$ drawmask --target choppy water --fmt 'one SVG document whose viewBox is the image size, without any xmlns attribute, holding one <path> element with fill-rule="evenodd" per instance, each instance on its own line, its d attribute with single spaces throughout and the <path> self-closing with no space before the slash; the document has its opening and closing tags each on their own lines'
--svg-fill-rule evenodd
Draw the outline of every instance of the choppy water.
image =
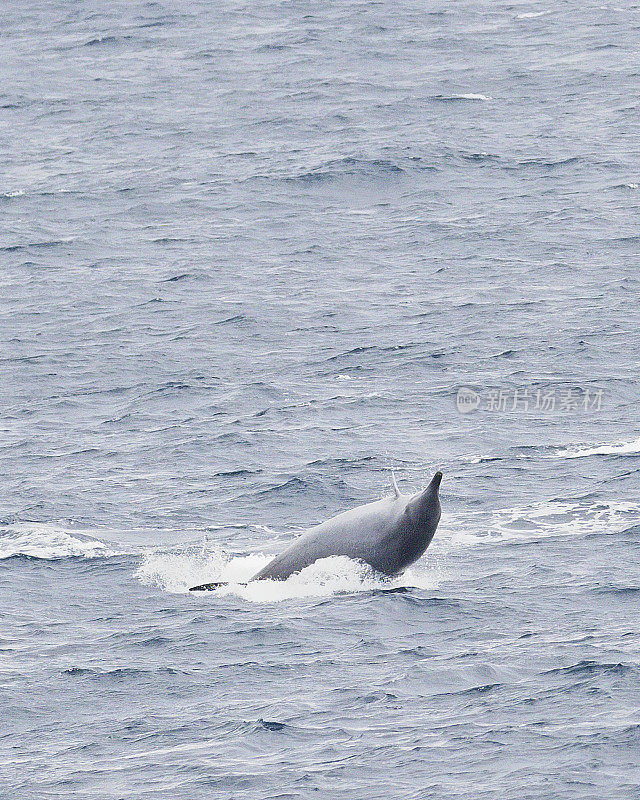
<svg viewBox="0 0 640 800">
<path fill-rule="evenodd" d="M 438 798 L 545 800 L 640 797 L 638 759 L 640 736 L 638 293 L 640 187 L 637 4 L 460 2 L 435 4 L 352 2 L 15 2 L 5 4 L 0 31 L 0 406 L 0 614 L 0 795 L 4 798 Z M 390 491 L 392 467 L 404 491 L 423 486 L 436 467 L 443 469 L 443 519 L 427 556 L 391 585 L 344 558 L 319 562 L 283 584 L 239 585 L 303 527 Z M 465 385 L 483 399 L 477 411 L 458 413 L 455 393 Z M 187 586 L 223 576 L 231 586 L 209 595 L 189 595 Z M 503 392 L 505 404 L 491 411 L 491 390 Z"/>
</svg>

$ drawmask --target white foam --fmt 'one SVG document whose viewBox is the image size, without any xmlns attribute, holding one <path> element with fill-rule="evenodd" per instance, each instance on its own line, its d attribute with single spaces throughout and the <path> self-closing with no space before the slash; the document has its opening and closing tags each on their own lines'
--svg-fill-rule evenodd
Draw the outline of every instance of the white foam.
<svg viewBox="0 0 640 800">
<path fill-rule="evenodd" d="M 585 447 L 567 448 L 556 452 L 554 457 L 575 458 L 596 455 L 636 454 L 640 452 L 640 438 L 629 442 L 622 442 Z"/>
<path fill-rule="evenodd" d="M 550 537 L 616 533 L 640 522 L 640 504 L 622 501 L 591 503 L 587 502 L 543 501 L 535 504 L 494 510 L 443 515 L 437 534 L 438 539 L 450 547 L 464 547 L 478 545 L 491 541 L 534 541 Z"/>
<path fill-rule="evenodd" d="M 489 461 L 493 461 L 500 460 L 500 457 L 496 456 L 467 455 L 463 455 L 459 457 L 460 461 L 472 464 L 478 464 L 483 463 Z"/>
<path fill-rule="evenodd" d="M 258 554 L 243 556 L 234 556 L 219 548 L 210 546 L 206 540 L 198 547 L 191 546 L 179 551 L 173 550 L 156 551 L 144 555 L 136 574 L 143 583 L 159 587 L 173 593 L 184 593 L 192 586 L 214 581 L 226 581 L 241 583 L 248 580 L 262 568 L 270 560 L 269 556 Z"/>
<path fill-rule="evenodd" d="M 109 556 L 115 554 L 105 543 L 91 536 L 59 527 L 48 523 L 25 522 L 16 524 L 4 529 L 0 529 L 0 560 L 18 556 L 25 556 L 49 560 L 73 557 L 93 558 Z"/>
<path fill-rule="evenodd" d="M 220 595 L 231 594 L 239 596 L 248 601 L 262 603 L 305 598 L 314 598 L 376 590 L 388 590 L 409 586 L 421 588 L 433 588 L 438 584 L 436 573 L 424 569 L 408 570 L 399 578 L 392 580 L 385 580 L 366 565 L 343 556 L 332 556 L 318 561 L 284 581 L 273 581 L 269 580 L 250 583 L 245 586 L 229 585 L 218 590 Z"/>
<path fill-rule="evenodd" d="M 538 12 L 527 12 L 517 15 L 517 19 L 532 19 L 541 17 L 550 13 L 549 11 L 542 11 Z"/>
<path fill-rule="evenodd" d="M 185 593 L 194 585 L 219 581 L 228 583 L 211 593 L 207 593 L 207 597 L 237 596 L 249 602 L 268 603 L 295 599 L 314 598 L 379 589 L 392 589 L 408 586 L 420 588 L 434 588 L 440 580 L 439 572 L 425 564 L 415 565 L 395 580 L 385 580 L 366 565 L 343 556 L 334 556 L 320 560 L 284 581 L 263 580 L 247 583 L 273 557 L 265 554 L 242 555 L 229 555 L 219 548 L 208 549 L 206 543 L 198 553 L 193 548 L 182 552 L 157 552 L 144 556 L 136 574 L 143 583 L 154 585 L 173 593 Z"/>
<path fill-rule="evenodd" d="M 481 94 L 471 93 L 464 93 L 462 94 L 457 94 L 451 95 L 451 99 L 463 99 L 467 100 L 488 101 L 492 99 L 492 97 Z"/>
</svg>

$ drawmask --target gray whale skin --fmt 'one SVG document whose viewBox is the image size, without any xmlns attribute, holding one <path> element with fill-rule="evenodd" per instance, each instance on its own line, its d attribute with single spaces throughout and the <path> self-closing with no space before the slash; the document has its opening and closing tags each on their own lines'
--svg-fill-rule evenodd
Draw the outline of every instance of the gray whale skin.
<svg viewBox="0 0 640 800">
<path fill-rule="evenodd" d="M 398 575 L 422 555 L 430 544 L 441 516 L 441 510 L 438 493 L 443 473 L 437 471 L 425 491 L 414 495 L 401 495 L 394 483 L 395 495 L 344 512 L 308 530 L 254 576 L 251 580 L 284 580 L 320 559 L 332 556 L 344 556 L 364 562 L 380 573 L 389 576 Z M 215 589 L 225 583 L 219 582 L 192 587 L 191 591 Z"/>
</svg>

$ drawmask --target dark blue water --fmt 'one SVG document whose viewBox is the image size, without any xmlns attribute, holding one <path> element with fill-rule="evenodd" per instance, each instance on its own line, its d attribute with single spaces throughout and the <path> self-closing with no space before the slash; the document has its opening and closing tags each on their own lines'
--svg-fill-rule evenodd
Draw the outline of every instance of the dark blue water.
<svg viewBox="0 0 640 800">
<path fill-rule="evenodd" d="M 639 278 L 640 124 L 637 4 L 460 2 L 435 4 L 355 2 L 13 2 L 4 6 L 0 31 L 0 692 L 0 795 L 4 798 L 240 798 L 588 800 L 639 798 L 640 724 Z M 424 486 L 436 467 L 443 470 L 441 525 L 425 557 L 390 585 L 345 558 L 320 562 L 282 584 L 239 585 L 306 526 L 390 492 L 392 468 L 404 492 Z M 186 587 L 216 577 L 232 581 L 223 591 L 193 596 Z M 459 388 L 473 389 L 478 407 L 457 409 Z"/>
</svg>

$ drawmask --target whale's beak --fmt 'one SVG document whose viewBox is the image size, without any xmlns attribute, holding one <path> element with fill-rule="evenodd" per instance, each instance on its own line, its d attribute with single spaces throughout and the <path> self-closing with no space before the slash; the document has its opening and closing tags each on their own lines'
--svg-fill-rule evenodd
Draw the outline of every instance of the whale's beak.
<svg viewBox="0 0 640 800">
<path fill-rule="evenodd" d="M 439 489 L 442 478 L 443 476 L 441 471 L 437 471 L 434 475 L 427 489 L 432 491 L 433 493 L 437 493 Z"/>
<path fill-rule="evenodd" d="M 440 505 L 438 492 L 442 478 L 442 473 L 438 470 L 434 475 L 430 483 L 422 493 L 414 497 L 408 504 L 407 509 L 414 519 L 422 525 L 427 525 L 433 528 L 434 532 L 440 518 Z"/>
</svg>

